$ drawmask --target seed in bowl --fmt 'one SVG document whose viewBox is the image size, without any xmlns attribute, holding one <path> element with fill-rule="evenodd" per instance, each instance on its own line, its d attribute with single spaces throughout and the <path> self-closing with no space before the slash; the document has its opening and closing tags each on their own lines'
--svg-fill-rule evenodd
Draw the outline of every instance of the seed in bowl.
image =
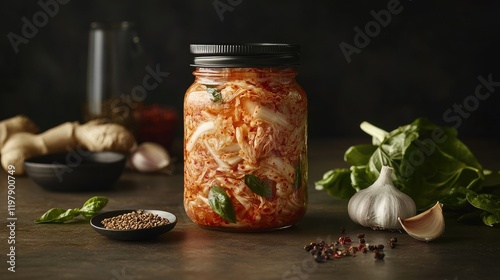
<svg viewBox="0 0 500 280">
<path fill-rule="evenodd" d="M 106 229 L 119 230 L 127 230 L 144 229 L 162 226 L 168 224 L 169 220 L 165 218 L 159 216 L 150 212 L 146 213 L 142 210 L 138 210 L 132 212 L 105 219 L 101 221 Z"/>
</svg>

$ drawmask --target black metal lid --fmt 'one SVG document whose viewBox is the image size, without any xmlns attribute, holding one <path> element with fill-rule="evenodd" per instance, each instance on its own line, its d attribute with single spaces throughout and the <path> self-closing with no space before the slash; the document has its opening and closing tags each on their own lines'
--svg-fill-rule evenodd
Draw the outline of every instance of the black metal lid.
<svg viewBox="0 0 500 280">
<path fill-rule="evenodd" d="M 266 43 L 255 43 L 251 44 L 190 44 L 190 53 L 194 54 L 194 63 L 190 66 L 201 67 L 284 67 L 298 65 L 299 61 L 300 45 Z"/>
</svg>

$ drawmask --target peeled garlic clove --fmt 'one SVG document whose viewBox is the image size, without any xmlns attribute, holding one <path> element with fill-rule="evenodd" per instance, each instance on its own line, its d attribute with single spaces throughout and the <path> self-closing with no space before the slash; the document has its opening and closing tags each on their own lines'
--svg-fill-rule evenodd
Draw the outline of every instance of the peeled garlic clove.
<svg viewBox="0 0 500 280">
<path fill-rule="evenodd" d="M 403 228 L 409 235 L 418 240 L 425 241 L 430 241 L 435 239 L 439 237 L 444 233 L 445 229 L 445 224 L 444 217 L 442 211 L 442 206 L 444 205 L 438 202 L 435 205 L 426 211 L 419 214 L 413 217 L 405 219 L 398 219 Z"/>
<path fill-rule="evenodd" d="M 171 159 L 166 149 L 164 149 L 161 145 L 151 142 L 144 142 L 135 149 L 130 156 L 130 162 L 133 168 L 134 168 L 141 172 L 155 172 L 160 171 L 166 168 L 170 165 Z"/>
</svg>

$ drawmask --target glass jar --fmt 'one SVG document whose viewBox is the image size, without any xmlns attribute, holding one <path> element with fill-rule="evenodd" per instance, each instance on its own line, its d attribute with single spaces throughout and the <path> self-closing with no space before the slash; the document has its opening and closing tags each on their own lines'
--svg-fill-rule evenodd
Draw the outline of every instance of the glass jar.
<svg viewBox="0 0 500 280">
<path fill-rule="evenodd" d="M 247 44 L 243 45 L 191 45 L 191 51 L 195 56 L 194 82 L 187 90 L 184 100 L 184 207 L 191 220 L 201 226 L 216 229 L 243 231 L 271 230 L 288 227 L 299 221 L 306 211 L 308 167 L 307 152 L 307 98 L 304 91 L 295 80 L 296 72 L 293 67 L 298 63 L 299 46 L 282 44 Z"/>
</svg>

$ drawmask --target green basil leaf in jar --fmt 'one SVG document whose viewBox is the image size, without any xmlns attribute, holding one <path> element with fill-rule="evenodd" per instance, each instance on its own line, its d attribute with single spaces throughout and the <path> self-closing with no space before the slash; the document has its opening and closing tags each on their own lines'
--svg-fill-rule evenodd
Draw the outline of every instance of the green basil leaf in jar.
<svg viewBox="0 0 500 280">
<path fill-rule="evenodd" d="M 298 190 L 302 184 L 302 169 L 301 160 L 299 159 L 297 164 L 295 177 L 294 180 L 294 186 L 296 190 Z"/>
<path fill-rule="evenodd" d="M 206 85 L 206 90 L 208 94 L 212 96 L 211 99 L 212 102 L 217 103 L 222 103 L 222 95 L 221 93 L 215 86 L 211 85 Z"/>
<path fill-rule="evenodd" d="M 236 216 L 234 208 L 230 199 L 226 193 L 221 187 L 215 185 L 211 187 L 209 192 L 208 199 L 209 204 L 215 213 L 225 220 L 231 223 L 236 223 Z"/>
<path fill-rule="evenodd" d="M 267 184 L 260 179 L 256 176 L 252 174 L 246 174 L 244 178 L 245 184 L 255 193 L 259 195 L 268 199 L 271 199 L 273 195 L 272 191 L 272 187 Z"/>
</svg>

